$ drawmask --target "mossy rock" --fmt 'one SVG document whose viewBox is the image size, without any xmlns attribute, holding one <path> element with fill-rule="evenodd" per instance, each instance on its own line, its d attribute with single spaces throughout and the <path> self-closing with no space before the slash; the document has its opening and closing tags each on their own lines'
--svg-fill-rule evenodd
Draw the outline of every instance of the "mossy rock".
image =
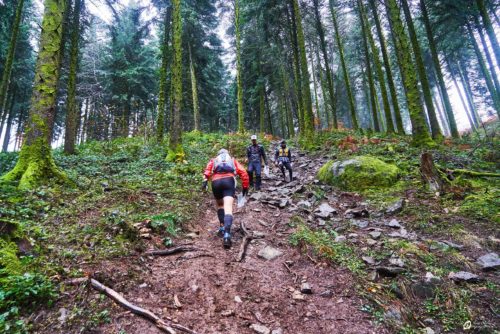
<svg viewBox="0 0 500 334">
<path fill-rule="evenodd" d="M 329 161 L 318 171 L 318 178 L 323 182 L 335 186 L 345 190 L 354 191 L 360 191 L 371 188 L 384 187 L 389 187 L 396 183 L 399 175 L 399 169 L 394 165 L 386 163 L 376 158 L 369 156 L 358 156 L 347 160 L 337 161 Z"/>
</svg>

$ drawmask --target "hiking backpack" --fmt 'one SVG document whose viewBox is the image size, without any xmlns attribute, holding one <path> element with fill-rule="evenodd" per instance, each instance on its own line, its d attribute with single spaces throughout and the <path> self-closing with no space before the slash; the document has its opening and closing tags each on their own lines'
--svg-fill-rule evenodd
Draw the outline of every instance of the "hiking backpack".
<svg viewBox="0 0 500 334">
<path fill-rule="evenodd" d="M 213 168 L 213 172 L 214 174 L 227 173 L 234 173 L 236 169 L 234 163 L 233 158 L 228 154 L 219 154 L 214 160 Z"/>
</svg>

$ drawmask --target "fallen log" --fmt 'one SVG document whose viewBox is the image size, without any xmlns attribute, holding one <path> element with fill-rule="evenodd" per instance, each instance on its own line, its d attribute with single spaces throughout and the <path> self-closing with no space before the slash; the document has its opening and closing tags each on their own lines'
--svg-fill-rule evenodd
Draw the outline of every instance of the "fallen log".
<svg viewBox="0 0 500 334">
<path fill-rule="evenodd" d="M 196 334 L 198 333 L 171 320 L 164 320 L 160 318 L 152 312 L 129 302 L 121 294 L 92 278 L 78 278 L 64 282 L 67 284 L 76 284 L 89 281 L 92 288 L 106 295 L 115 301 L 117 304 L 131 312 L 144 318 L 152 322 L 162 331 L 171 334 L 176 334 L 175 329 L 190 334 Z"/>
<path fill-rule="evenodd" d="M 144 255 L 163 256 L 171 255 L 182 252 L 193 251 L 198 250 L 198 249 L 190 245 L 181 245 L 179 246 L 161 250 L 153 250 L 145 252 Z"/>
<path fill-rule="evenodd" d="M 445 171 L 451 174 L 457 173 L 455 174 L 461 174 L 476 177 L 500 177 L 500 173 L 480 172 L 473 171 L 469 170 L 461 169 L 448 169 Z"/>
</svg>

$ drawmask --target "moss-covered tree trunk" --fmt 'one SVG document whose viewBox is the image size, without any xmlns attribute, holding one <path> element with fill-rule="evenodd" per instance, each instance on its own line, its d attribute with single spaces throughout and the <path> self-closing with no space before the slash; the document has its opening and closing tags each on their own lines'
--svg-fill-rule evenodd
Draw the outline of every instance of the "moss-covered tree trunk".
<svg viewBox="0 0 500 334">
<path fill-rule="evenodd" d="M 293 59 L 294 85 L 297 101 L 298 123 L 299 127 L 300 135 L 304 134 L 304 104 L 302 90 L 302 77 L 300 71 L 300 64 L 298 47 L 297 36 L 296 21 L 292 2 L 290 4 L 290 14 L 287 10 L 287 17 L 289 22 L 290 30 L 290 39 L 292 43 Z"/>
<path fill-rule="evenodd" d="M 387 14 L 391 23 L 391 30 L 396 44 L 395 47 L 402 76 L 412 128 L 413 144 L 417 146 L 430 146 L 434 144 L 429 134 L 425 121 L 425 114 L 420 102 L 418 87 L 417 74 L 412 60 L 410 46 L 400 15 L 400 10 L 395 0 L 384 0 L 386 6 Z"/>
<path fill-rule="evenodd" d="M 50 134 L 49 125 L 54 115 L 59 69 L 59 53 L 61 49 L 61 41 L 66 0 L 44 0 L 45 7 L 40 38 L 39 51 L 36 66 L 30 113 L 26 128 L 25 140 L 15 167 L 0 179 L 4 181 L 19 181 L 19 188 L 32 188 L 52 180 L 63 181 L 66 177 L 56 166 L 53 159 L 49 140 Z"/>
<path fill-rule="evenodd" d="M 331 124 L 330 118 L 330 114 L 327 109 L 326 104 L 327 103 L 329 94 L 328 94 L 326 86 L 327 86 L 325 80 L 323 70 L 321 66 L 321 65 L 318 48 L 315 48 L 315 53 L 316 61 L 318 65 L 317 70 L 317 74 L 319 77 L 319 81 L 321 88 L 323 98 L 324 102 L 324 111 L 326 126 L 326 128 L 330 128 Z"/>
<path fill-rule="evenodd" d="M 71 39 L 70 62 L 68 83 L 67 112 L 65 123 L 65 128 L 64 151 L 67 154 L 75 154 L 75 144 L 77 133 L 77 129 L 78 119 L 80 115 L 79 108 L 76 98 L 77 75 L 79 58 L 80 21 L 80 14 L 83 0 L 75 0 L 73 16 Z"/>
<path fill-rule="evenodd" d="M 336 103 L 334 93 L 333 78 L 329 64 L 330 63 L 326 47 L 325 36 L 323 25 L 321 21 L 321 17 L 319 11 L 319 0 L 313 0 L 315 16 L 316 29 L 318 33 L 320 41 L 320 47 L 323 59 L 325 65 L 327 81 L 330 107 L 333 118 L 333 126 L 336 130 L 338 128 L 338 124 L 336 107 Z M 317 66 L 320 66 L 319 62 Z"/>
<path fill-rule="evenodd" d="M 366 71 L 370 93 L 369 95 L 371 108 L 371 113 L 373 124 L 373 130 L 376 132 L 380 132 L 380 125 L 378 117 L 377 108 L 378 102 L 377 93 L 375 87 L 371 65 L 370 54 L 367 38 L 368 32 L 367 27 L 363 18 L 361 6 L 360 5 L 361 1 L 358 0 L 358 11 L 360 18 L 361 29 L 365 58 Z"/>
<path fill-rule="evenodd" d="M 346 64 L 344 53 L 344 49 L 342 41 L 340 35 L 338 24 L 334 7 L 333 0 L 330 0 L 329 5 L 333 24 L 334 28 L 335 37 L 337 44 L 338 51 L 341 63 L 342 72 L 344 77 L 344 81 L 346 86 L 345 88 L 347 92 L 349 105 L 350 115 L 353 129 L 357 130 L 359 126 L 356 114 L 354 95 L 352 91 L 349 75 Z"/>
<path fill-rule="evenodd" d="M 288 137 L 291 138 L 295 136 L 295 131 L 294 127 L 293 118 L 292 106 L 288 103 L 289 99 L 287 98 L 287 94 L 289 94 L 290 90 L 290 86 L 286 72 L 285 72 L 283 64 L 281 64 L 281 70 L 280 70 L 283 83 L 284 91 L 285 105 L 286 109 L 287 121 Z"/>
<path fill-rule="evenodd" d="M 362 0 L 358 0 L 358 6 L 359 6 L 366 29 L 366 33 L 372 52 L 373 59 L 377 75 L 379 81 L 382 99 L 384 110 L 384 114 L 386 121 L 386 133 L 394 133 L 394 126 L 392 118 L 388 95 L 383 71 L 379 56 L 379 52 L 374 40 L 369 23 Z"/>
<path fill-rule="evenodd" d="M 443 99 L 444 105 L 444 109 L 446 113 L 448 119 L 451 135 L 455 138 L 459 137 L 459 135 L 453 110 L 445 83 L 443 74 L 438 54 L 435 40 L 428 14 L 427 8 L 424 0 L 420 0 L 420 7 L 428 41 L 432 59 L 436 74 L 437 80 Z"/>
<path fill-rule="evenodd" d="M 500 67 L 500 45 L 490 19 L 484 0 L 476 0 L 477 5 L 483 22 L 483 25 L 487 33 L 494 53 L 498 67 Z"/>
<path fill-rule="evenodd" d="M 244 122 L 243 95 L 242 71 L 241 56 L 241 24 L 240 9 L 239 0 L 234 0 L 235 31 L 236 43 L 236 66 L 237 74 L 236 72 L 237 80 L 237 102 L 238 124 L 238 131 L 241 133 L 245 132 Z"/>
<path fill-rule="evenodd" d="M 304 35 L 302 24 L 302 18 L 299 7 L 298 0 L 292 0 L 297 32 L 297 43 L 299 52 L 302 87 L 301 88 L 303 97 L 304 111 L 303 109 L 304 125 L 304 129 L 303 134 L 305 138 L 311 138 L 314 130 L 314 117 L 312 107 L 312 98 L 311 96 L 309 76 Z"/>
<path fill-rule="evenodd" d="M 168 49 L 170 26 L 172 11 L 172 6 L 171 5 L 166 8 L 163 26 L 163 39 L 161 47 L 162 55 L 162 61 L 160 69 L 159 88 L 157 112 L 156 137 L 157 143 L 162 143 L 165 130 L 165 124 L 166 102 L 167 82 L 168 60 Z"/>
<path fill-rule="evenodd" d="M 3 68 L 2 79 L 0 83 L 0 119 L 7 112 L 6 107 L 6 100 L 14 59 L 20 25 L 22 17 L 22 13 L 24 4 L 24 0 L 19 0 L 16 11 L 12 28 L 11 36 L 8 49 L 7 54 Z"/>
<path fill-rule="evenodd" d="M 192 56 L 191 48 L 189 45 L 189 51 L 190 73 L 191 78 L 192 98 L 193 110 L 194 126 L 194 130 L 196 131 L 200 131 L 200 114 L 199 105 L 198 92 L 196 75 Z"/>
<path fill-rule="evenodd" d="M 369 2 L 372 12 L 376 28 L 381 50 L 385 71 L 387 77 L 387 81 L 389 88 L 393 109 L 397 132 L 401 134 L 405 133 L 400 109 L 397 94 L 397 92 L 393 76 L 389 58 L 388 54 L 386 41 L 381 27 L 380 18 L 379 18 L 375 0 L 369 0 Z"/>
<path fill-rule="evenodd" d="M 489 72 L 487 68 L 480 50 L 476 40 L 474 36 L 473 31 L 471 26 L 468 22 L 466 26 L 468 31 L 469 37 L 472 43 L 479 65 L 481 71 L 486 83 L 489 92 L 493 102 L 494 107 L 497 113 L 497 115 L 500 119 L 500 96 L 499 92 L 497 92 L 495 88 Z"/>
<path fill-rule="evenodd" d="M 436 140 L 441 140 L 443 137 L 442 133 L 440 129 L 432 99 L 432 96 L 429 82 L 425 67 L 421 50 L 418 40 L 410 10 L 407 0 L 401 0 L 401 2 L 406 20 L 408 29 L 417 69 L 420 80 L 425 103 L 429 119 L 432 138 Z"/>
<path fill-rule="evenodd" d="M 173 51 L 172 74 L 172 115 L 171 130 L 169 144 L 169 152 L 167 156 L 167 161 L 180 161 L 184 160 L 184 152 L 182 146 L 182 129 L 181 118 L 182 96 L 183 93 L 182 88 L 182 30 L 181 7 L 181 0 L 173 0 L 173 20 L 172 24 L 173 38 Z"/>
</svg>

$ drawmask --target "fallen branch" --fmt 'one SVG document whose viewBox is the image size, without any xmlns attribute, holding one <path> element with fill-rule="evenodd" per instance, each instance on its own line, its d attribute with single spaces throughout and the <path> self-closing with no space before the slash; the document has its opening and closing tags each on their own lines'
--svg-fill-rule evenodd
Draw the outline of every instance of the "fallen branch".
<svg viewBox="0 0 500 334">
<path fill-rule="evenodd" d="M 198 250 L 198 249 L 192 246 L 188 245 L 181 245 L 176 247 L 160 250 L 153 250 L 145 252 L 145 255 L 162 256 L 172 255 L 177 253 L 191 251 Z"/>
<path fill-rule="evenodd" d="M 196 332 L 184 326 L 174 322 L 170 320 L 164 320 L 160 318 L 156 315 L 150 311 L 133 304 L 128 301 L 120 294 L 114 290 L 104 285 L 98 281 L 92 278 L 81 278 L 77 279 L 66 281 L 67 284 L 74 284 L 84 282 L 89 280 L 92 287 L 96 290 L 103 293 L 115 301 L 117 304 L 135 314 L 141 316 L 146 319 L 152 322 L 161 330 L 167 333 L 172 334 L 176 333 L 175 329 L 191 334 L 197 334 Z"/>
<path fill-rule="evenodd" d="M 500 177 L 500 173 L 479 172 L 468 170 L 462 169 L 458 169 L 450 170 L 452 169 L 447 169 L 446 172 L 453 174 L 453 173 L 466 175 L 470 176 L 485 177 Z"/>
<path fill-rule="evenodd" d="M 251 235 L 246 228 L 244 222 L 242 221 L 240 225 L 241 227 L 241 229 L 244 235 L 240 248 L 240 250 L 236 258 L 237 263 L 238 262 L 241 262 L 243 259 L 245 255 L 247 246 L 252 239 L 252 237 Z"/>
</svg>

